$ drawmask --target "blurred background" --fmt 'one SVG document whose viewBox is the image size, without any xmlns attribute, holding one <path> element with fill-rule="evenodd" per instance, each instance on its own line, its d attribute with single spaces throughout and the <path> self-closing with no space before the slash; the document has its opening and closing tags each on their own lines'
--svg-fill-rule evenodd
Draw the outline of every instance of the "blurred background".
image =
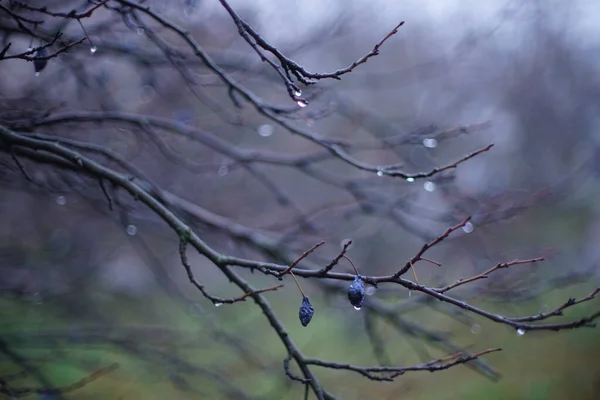
<svg viewBox="0 0 600 400">
<path fill-rule="evenodd" d="M 387 275 L 399 270 L 427 242 L 470 215 L 471 222 L 426 254 L 443 266 L 421 262 L 414 267 L 420 283 L 440 287 L 510 260 L 545 257 L 544 263 L 519 265 L 458 289 L 453 295 L 481 308 L 509 316 L 532 315 L 555 308 L 571 297 L 583 297 L 600 284 L 596 268 L 600 254 L 598 119 L 600 42 L 600 3 L 589 1 L 364 1 L 230 1 L 231 6 L 270 43 L 311 72 L 333 72 L 366 55 L 399 21 L 407 21 L 381 48 L 381 53 L 342 78 L 300 87 L 309 106 L 297 107 L 279 76 L 243 41 L 229 15 L 217 1 L 144 1 L 150 9 L 187 31 L 225 73 L 265 102 L 287 110 L 282 117 L 293 126 L 322 138 L 343 141 L 351 155 L 371 165 L 399 164 L 405 172 L 431 171 L 492 143 L 495 147 L 449 170 L 426 179 L 408 180 L 362 171 L 339 160 L 307 138 L 289 131 L 240 98 L 236 107 L 227 88 L 181 38 L 141 12 L 125 13 L 118 1 L 109 1 L 81 21 L 90 40 L 54 57 L 37 77 L 32 63 L 19 59 L 0 60 L 0 125 L 102 146 L 137 167 L 136 177 L 169 193 L 169 208 L 193 228 L 214 250 L 230 255 L 285 264 L 322 239 L 327 242 L 307 259 L 324 267 L 349 239 L 353 242 L 348 252 L 363 275 Z M 21 157 L 31 183 L 4 148 L 0 156 L 0 377 L 14 387 L 47 388 L 81 384 L 61 393 L 31 394 L 44 399 L 301 399 L 305 388 L 284 375 L 285 349 L 260 310 L 250 301 L 216 307 L 190 284 L 179 257 L 177 235 L 153 213 L 122 190 L 75 173 Z M 351 372 L 311 367 L 325 388 L 343 399 L 595 399 L 600 397 L 600 348 L 596 329 L 518 334 L 513 330 L 392 284 L 368 289 L 366 302 L 375 306 L 356 311 L 348 304 L 344 289 L 306 278 L 299 281 L 316 309 L 308 328 L 297 321 L 301 296 L 288 275 L 282 289 L 264 294 L 304 355 L 359 365 L 412 365 L 458 352 L 503 347 L 480 362 L 432 373 L 410 372 L 391 382 L 374 382 Z M 60 29 L 66 43 L 86 36 L 76 21 L 16 7 L 20 15 L 44 21 L 32 35 L 22 30 L 7 10 L 11 2 L 0 1 L 0 30 L 14 53 L 44 44 Z M 196 276 L 215 296 L 232 297 L 241 294 L 214 265 L 191 249 L 187 253 Z M 87 1 L 28 1 L 30 5 L 62 12 L 89 10 Z M 568 310 L 560 321 L 575 320 L 599 310 L 596 300 Z M 277 279 L 239 268 L 239 273 L 256 287 L 275 286 Z M 139 116 L 159 118 L 173 125 L 149 127 L 136 121 Z M 101 154 L 89 156 L 121 172 L 125 167 Z M 342 261 L 335 270 L 351 272 L 350 265 Z"/>
</svg>

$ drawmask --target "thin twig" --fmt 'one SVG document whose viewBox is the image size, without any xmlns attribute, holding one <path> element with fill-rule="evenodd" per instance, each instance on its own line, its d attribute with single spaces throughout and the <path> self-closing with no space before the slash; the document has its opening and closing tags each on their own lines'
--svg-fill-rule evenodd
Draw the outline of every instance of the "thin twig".
<svg viewBox="0 0 600 400">
<path fill-rule="evenodd" d="M 309 249 L 302 253 L 302 255 L 298 258 L 286 269 L 277 275 L 280 279 L 282 277 L 291 271 L 299 262 L 305 258 L 319 247 L 323 245 L 326 241 L 320 241 L 314 245 Z"/>
<path fill-rule="evenodd" d="M 113 211 L 113 203 L 111 198 L 104 184 L 104 182 L 102 178 L 99 178 L 99 184 L 104 195 L 108 203 L 108 207 L 110 211 Z"/>
<path fill-rule="evenodd" d="M 33 182 L 32 178 L 29 176 L 24 167 L 14 152 L 12 148 L 10 150 L 10 154 L 13 160 L 17 166 L 20 171 L 26 179 L 27 180 L 31 182 Z"/>
<path fill-rule="evenodd" d="M 534 263 L 544 261 L 544 257 L 539 257 L 531 259 L 523 260 L 516 260 L 509 262 L 504 263 L 500 263 L 482 273 L 466 279 L 460 279 L 452 284 L 439 289 L 435 289 L 440 293 L 443 293 L 447 291 L 457 287 L 474 281 L 483 279 L 487 279 L 491 273 L 500 269 L 507 268 L 516 265 Z"/>
<path fill-rule="evenodd" d="M 334 266 L 338 264 L 340 260 L 344 257 L 347 251 L 352 244 L 352 240 L 347 240 L 344 244 L 340 253 L 327 265 L 322 269 L 320 271 L 321 275 L 327 274 Z"/>
</svg>

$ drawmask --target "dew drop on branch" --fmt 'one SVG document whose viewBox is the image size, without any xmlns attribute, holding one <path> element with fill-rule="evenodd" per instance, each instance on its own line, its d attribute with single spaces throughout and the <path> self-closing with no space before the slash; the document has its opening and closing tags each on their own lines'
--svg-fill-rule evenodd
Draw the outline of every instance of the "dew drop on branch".
<svg viewBox="0 0 600 400">
<path fill-rule="evenodd" d="M 517 336 L 521 336 L 525 335 L 526 331 L 526 330 L 522 328 L 518 328 L 520 329 L 517 329 Z"/>
<path fill-rule="evenodd" d="M 92 46 L 91 48 L 90 46 L 90 52 L 92 55 L 96 53 L 97 52 L 97 48 L 96 46 Z"/>
<path fill-rule="evenodd" d="M 376 172 L 377 176 L 382 177 L 385 175 L 383 171 L 380 170 Z"/>
<path fill-rule="evenodd" d="M 406 180 L 407 182 L 412 183 L 416 180 L 412 177 L 408 177 Z"/>
<path fill-rule="evenodd" d="M 215 302 L 214 305 L 215 307 L 219 307 L 223 305 L 223 303 L 219 302 Z"/>
<path fill-rule="evenodd" d="M 296 101 L 297 105 L 301 108 L 305 108 L 308 104 L 308 102 L 302 99 L 300 99 Z"/>
<path fill-rule="evenodd" d="M 355 306 L 354 305 L 354 309 L 358 311 L 362 310 L 361 309 L 361 307 Z"/>
<path fill-rule="evenodd" d="M 474 228 L 474 226 L 471 222 L 467 222 L 462 228 L 462 229 L 465 233 L 469 233 L 473 232 Z"/>
</svg>

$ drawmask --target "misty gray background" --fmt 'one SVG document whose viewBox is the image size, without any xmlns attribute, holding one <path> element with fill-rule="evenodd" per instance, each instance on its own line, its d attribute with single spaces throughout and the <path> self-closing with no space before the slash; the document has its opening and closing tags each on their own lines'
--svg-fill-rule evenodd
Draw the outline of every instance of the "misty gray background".
<svg viewBox="0 0 600 400">
<path fill-rule="evenodd" d="M 359 171 L 335 160 L 318 165 L 337 180 L 359 179 L 386 205 L 398 203 L 397 218 L 345 213 L 354 201 L 345 191 L 310 179 L 295 169 L 259 166 L 294 203 L 281 207 L 268 190 L 222 155 L 177 137 L 162 136 L 174 149 L 200 167 L 192 172 L 166 160 L 130 127 L 94 125 L 43 128 L 43 132 L 55 133 L 108 146 L 140 167 L 162 187 L 207 210 L 280 240 L 296 230 L 298 210 L 311 215 L 318 232 L 302 231 L 281 243 L 296 256 L 320 240 L 328 243 L 313 256 L 313 261 L 327 263 L 347 238 L 355 241 L 349 253 L 365 276 L 393 273 L 416 253 L 425 241 L 472 214 L 472 226 L 432 251 L 430 257 L 443 263 L 441 269 L 423 262 L 417 268 L 419 280 L 432 286 L 481 272 L 498 262 L 545 256 L 544 264 L 510 269 L 476 285 L 483 291 L 465 290 L 461 297 L 506 314 L 532 314 L 585 294 L 598 284 L 598 132 L 600 3 L 592 1 L 305 1 L 231 1 L 231 5 L 267 40 L 310 71 L 325 72 L 344 67 L 367 52 L 400 21 L 407 21 L 381 48 L 381 53 L 338 81 L 325 80 L 303 90 L 310 102 L 295 123 L 326 137 L 373 143 L 384 137 L 415 134 L 418 139 L 404 146 L 361 151 L 357 157 L 374 165 L 402 163 L 407 171 L 425 171 L 451 162 L 492 142 L 496 146 L 446 174 L 412 182 Z M 202 346 L 217 349 L 211 356 L 198 356 L 208 365 L 228 364 L 217 372 L 259 397 L 264 392 L 246 382 L 284 382 L 282 348 L 249 302 L 217 309 L 189 285 L 179 259 L 176 235 L 138 203 L 123 198 L 126 209 L 109 212 L 98 186 L 74 187 L 45 168 L 25 163 L 33 176 L 51 183 L 40 190 L 24 184 L 15 170 L 0 174 L 0 291 L 24 293 L 19 307 L 3 302 L 14 318 L 1 325 L 9 332 L 103 326 L 118 337 L 128 325 L 171 327 L 193 330 L 213 323 L 250 347 L 264 363 L 262 368 L 236 372 L 235 352 L 215 339 L 202 339 Z M 116 47 L 157 53 L 144 34 L 121 26 L 101 35 L 94 30 L 110 16 L 101 10 L 84 24 L 98 50 L 93 56 L 87 43 L 69 52 L 91 78 L 85 88 L 59 56 L 37 78 L 32 66 L 19 59 L 0 63 L 0 95 L 4 104 L 40 110 L 56 107 L 56 113 L 107 109 L 168 117 L 211 132 L 237 147 L 299 155 L 318 149 L 256 114 L 249 105 L 238 111 L 215 76 L 199 65 L 192 72 L 205 93 L 243 125 L 228 125 L 191 93 L 171 67 L 158 68 L 153 80 Z M 453 335 L 467 348 L 505 347 L 506 351 L 489 359 L 506 378 L 496 385 L 465 368 L 428 375 L 410 375 L 384 388 L 346 373 L 326 372 L 324 382 L 344 399 L 407 395 L 413 398 L 480 398 L 481 393 L 500 398 L 564 398 L 566 392 L 590 400 L 598 391 L 597 347 L 590 338 L 598 332 L 545 334 L 517 341 L 514 332 L 474 318 L 461 323 L 426 310 L 409 318 Z M 186 29 L 233 76 L 267 101 L 294 106 L 281 81 L 240 38 L 229 17 L 216 1 L 147 2 Z M 363 330 L 334 336 L 362 323 L 343 299 L 332 297 L 306 279 L 301 282 L 314 299 L 321 324 L 309 332 L 297 323 L 298 294 L 291 279 L 284 289 L 266 295 L 306 354 L 367 365 L 373 363 Z M 261 259 L 265 256 L 206 226 L 197 226 L 198 234 L 220 252 Z M 189 252 L 197 277 L 223 296 L 237 294 L 207 260 Z M 424 360 L 387 329 L 387 344 L 396 363 L 406 365 Z M 144 394 L 145 381 L 168 382 L 162 370 L 148 372 L 137 381 L 125 366 L 123 376 Z M 420 300 L 402 288 L 386 288 L 373 294 L 409 305 Z M 474 126 L 430 148 L 424 145 L 429 133 Z M 273 284 L 271 279 L 244 273 L 257 287 Z M 64 30 L 70 37 L 81 38 L 81 28 L 74 22 Z M 302 387 L 295 387 L 279 398 L 301 398 Z M 204 394 L 181 398 L 218 398 L 219 388 Z M 181 42 L 167 33 L 164 40 L 181 49 Z M 29 38 L 23 37 L 12 44 L 27 49 Z M 171 281 L 184 296 L 172 296 Z M 31 327 L 18 316 L 29 312 Z"/>
</svg>

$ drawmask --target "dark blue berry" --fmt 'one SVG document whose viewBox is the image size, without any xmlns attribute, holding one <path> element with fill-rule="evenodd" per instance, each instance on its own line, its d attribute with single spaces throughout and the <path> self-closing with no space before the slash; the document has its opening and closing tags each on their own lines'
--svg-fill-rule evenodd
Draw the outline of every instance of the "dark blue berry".
<svg viewBox="0 0 600 400">
<path fill-rule="evenodd" d="M 300 305 L 299 314 L 299 318 L 302 325 L 306 327 L 309 323 L 311 320 L 314 313 L 314 309 L 310 303 L 309 299 L 307 297 L 303 297 L 301 307 Z"/>
<path fill-rule="evenodd" d="M 355 308 L 360 309 L 364 302 L 364 292 L 365 292 L 363 280 L 359 276 L 355 276 L 354 280 L 348 289 L 348 298 L 350 302 Z"/>
<path fill-rule="evenodd" d="M 37 59 L 33 60 L 35 72 L 37 73 L 41 71 L 46 67 L 48 60 L 44 59 L 42 60 Z M 35 57 L 45 57 L 47 53 L 46 52 L 45 48 L 41 48 L 36 52 Z"/>
</svg>

